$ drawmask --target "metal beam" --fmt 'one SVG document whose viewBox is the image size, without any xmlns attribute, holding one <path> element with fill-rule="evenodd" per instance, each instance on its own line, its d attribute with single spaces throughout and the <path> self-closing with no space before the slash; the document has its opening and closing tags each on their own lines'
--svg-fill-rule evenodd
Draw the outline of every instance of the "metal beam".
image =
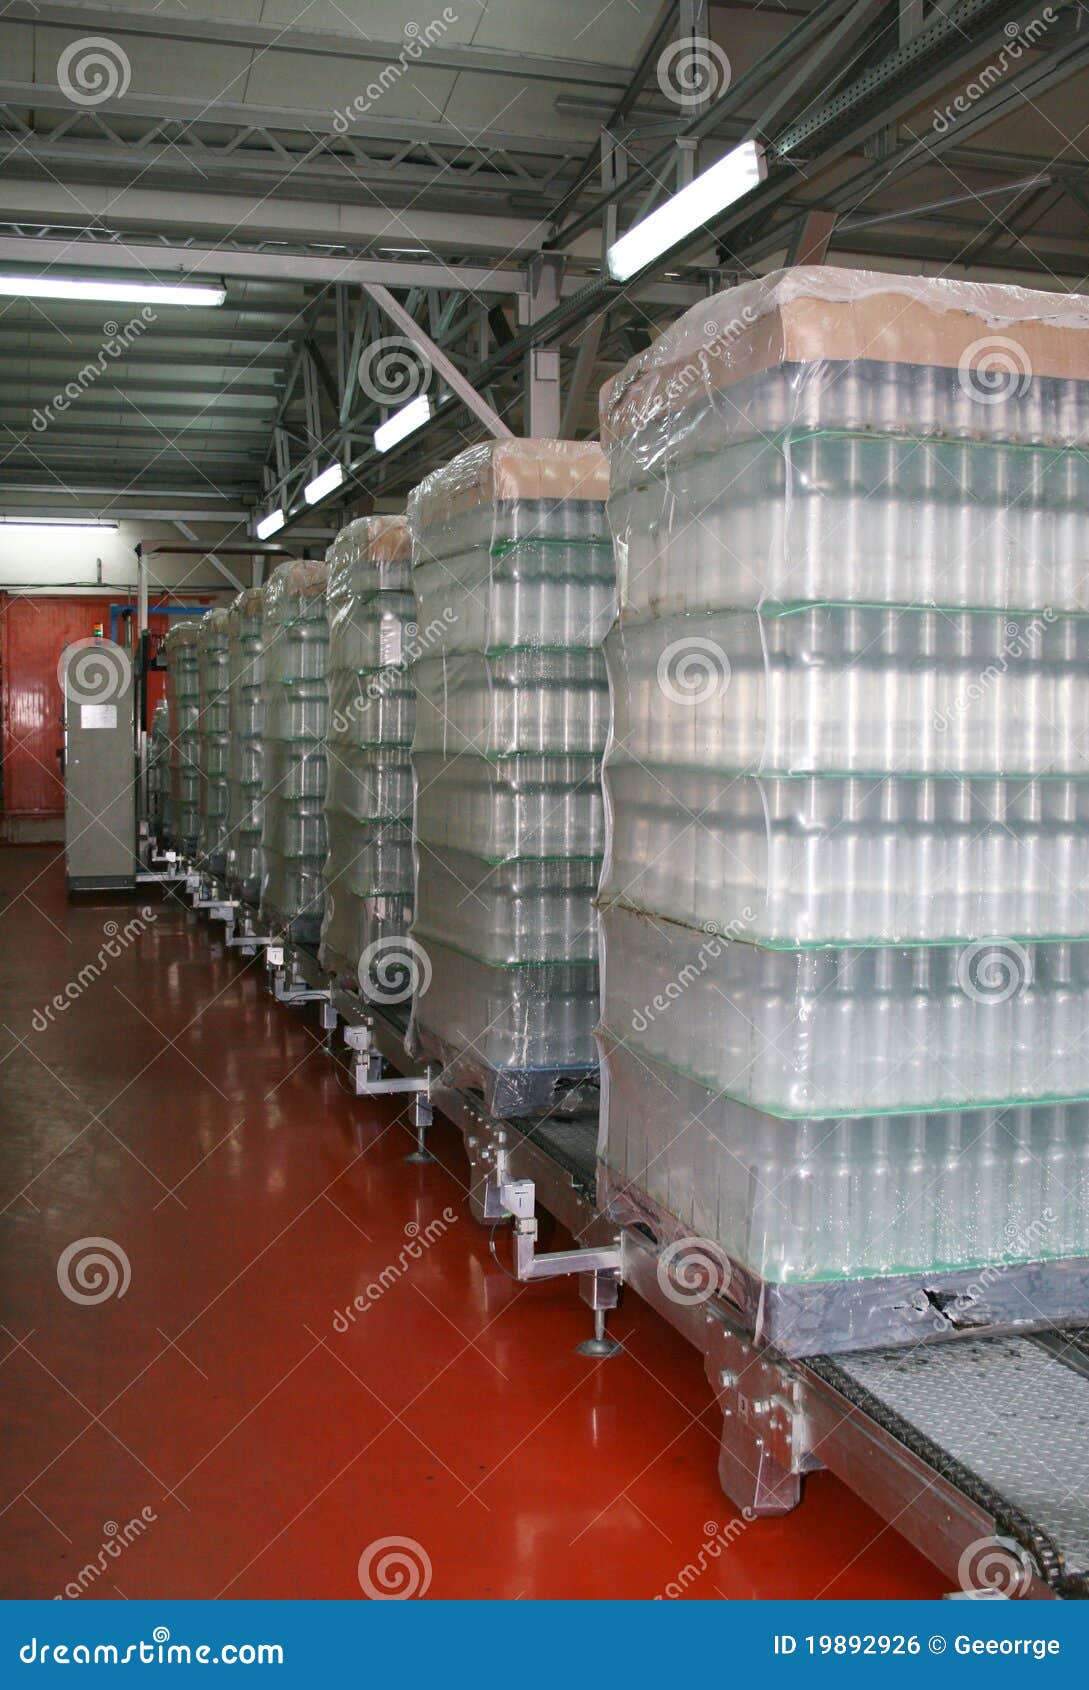
<svg viewBox="0 0 1089 1690">
<path fill-rule="evenodd" d="M 222 576 L 238 591 L 243 591 L 243 583 L 239 578 L 213 551 L 209 550 L 204 554 Z M 175 519 L 173 525 L 188 541 L 194 544 L 200 544 L 199 538 L 187 521 Z"/>
<path fill-rule="evenodd" d="M 366 283 L 366 291 L 379 307 L 422 352 L 440 378 L 495 438 L 511 438 L 513 433 L 472 384 L 453 363 L 447 355 L 384 286 Z"/>
<path fill-rule="evenodd" d="M 265 280 L 436 287 L 457 289 L 479 293 L 514 294 L 526 286 L 524 270 L 512 267 L 492 268 L 446 264 L 440 260 L 399 262 L 351 258 L 321 258 L 282 252 L 230 252 L 218 247 L 188 246 L 175 249 L 149 243 L 111 242 L 35 237 L 0 236 L 0 261 L 56 265 L 93 266 L 97 269 L 139 270 L 167 277 L 173 274 L 231 276 Z"/>
<path fill-rule="evenodd" d="M 349 159 L 353 142 L 371 140 L 454 147 L 462 154 L 474 151 L 463 130 L 452 124 L 410 118 L 353 116 L 349 125 L 337 126 L 337 113 L 328 109 L 267 106 L 217 98 L 212 102 L 189 96 L 129 93 L 101 100 L 94 107 L 96 119 L 127 118 L 164 126 L 182 125 L 187 134 L 199 125 L 237 128 L 257 137 L 262 130 L 296 134 L 312 146 L 323 139 L 336 139 Z M 544 135 L 489 128 L 486 132 L 486 152 L 523 154 L 530 159 L 575 159 L 580 151 L 579 144 Z M 54 84 L 0 79 L 0 104 L 37 111 L 59 111 L 70 117 L 74 106 L 67 92 Z M 197 141 L 193 149 L 204 151 L 207 144 Z M 39 137 L 48 141 L 50 131 L 44 130 Z M 533 180 L 528 178 L 523 185 L 530 189 Z"/>
<path fill-rule="evenodd" d="M 822 38 L 849 5 L 849 0 L 823 0 L 805 17 L 706 109 L 684 124 L 677 133 L 697 138 L 714 131 L 728 118 L 736 116 L 754 96 L 759 97 L 787 68 L 800 62 L 816 50 Z M 634 170 L 620 175 L 607 192 L 599 195 L 588 209 L 576 215 L 545 243 L 546 249 L 564 249 L 598 219 L 607 205 L 617 204 L 645 188 L 648 181 L 668 181 L 675 151 L 675 139 Z M 871 0 L 873 15 L 880 13 L 885 0 Z"/>
<path fill-rule="evenodd" d="M 73 509 L 72 505 L 24 505 L 11 497 L 22 489 L 0 484 L 0 488 L 7 499 L 9 511 L 18 510 L 18 521 L 56 521 L 60 516 L 65 518 L 82 515 L 98 520 L 180 522 L 206 522 L 228 528 L 249 520 L 251 513 L 247 507 L 218 510 L 194 510 L 188 507 L 176 509 L 161 505 L 125 507 L 107 503 Z M 119 488 L 114 490 L 104 490 L 107 496 L 120 497 L 126 490 Z M 25 490 L 40 497 L 44 489 L 40 486 Z M 167 491 L 166 498 L 176 498 L 178 493 Z"/>
<path fill-rule="evenodd" d="M 189 9 L 173 15 L 115 5 L 103 6 L 79 0 L 53 4 L 48 0 L 9 0 L 3 15 L 10 20 L 63 27 L 109 35 L 136 35 L 157 39 L 257 49 L 262 51 L 317 55 L 338 59 L 404 64 L 406 42 L 374 39 L 360 29 L 351 32 L 230 20 L 197 15 Z M 479 72 L 488 75 L 509 75 L 523 82 L 535 80 L 583 84 L 621 90 L 627 85 L 628 71 L 620 66 L 463 44 L 445 43 L 441 33 L 408 63 L 424 62 L 429 69 Z"/>
<path fill-rule="evenodd" d="M 603 311 L 591 318 L 580 338 L 560 424 L 560 438 L 573 440 L 583 410 L 595 367 L 606 321 L 607 313 Z"/>
</svg>

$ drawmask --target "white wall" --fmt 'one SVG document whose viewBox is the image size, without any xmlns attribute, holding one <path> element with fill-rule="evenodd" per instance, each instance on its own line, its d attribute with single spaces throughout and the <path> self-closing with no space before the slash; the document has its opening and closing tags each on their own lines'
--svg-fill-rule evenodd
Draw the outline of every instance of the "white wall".
<svg viewBox="0 0 1089 1690">
<path fill-rule="evenodd" d="M 232 596 L 238 590 L 207 558 L 170 552 L 151 556 L 156 544 L 189 544 L 171 522 L 122 518 L 115 529 L 70 529 L 62 525 L 28 529 L 14 526 L 15 513 L 2 513 L 6 520 L 0 520 L 0 589 L 40 591 L 111 590 L 135 594 L 137 577 L 136 544 L 141 542 L 148 565 L 150 594 L 165 590 L 183 601 L 187 592 L 216 593 Z M 216 545 L 245 544 L 251 540 L 243 524 L 190 520 L 196 543 L 215 551 Z M 253 581 L 254 558 L 228 555 L 221 561 L 243 586 Z M 310 546 L 313 556 L 323 556 L 328 537 L 323 534 L 292 536 L 293 547 Z M 266 572 L 278 561 L 273 555 L 265 560 Z"/>
</svg>

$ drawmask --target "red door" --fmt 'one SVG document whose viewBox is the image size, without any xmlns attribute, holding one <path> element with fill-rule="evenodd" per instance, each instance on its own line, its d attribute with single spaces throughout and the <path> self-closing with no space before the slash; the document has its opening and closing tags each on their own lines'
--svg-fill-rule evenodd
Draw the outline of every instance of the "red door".
<svg viewBox="0 0 1089 1690">
<path fill-rule="evenodd" d="M 99 623 L 108 636 L 111 597 L 0 594 L 0 691 L 2 695 L 2 808 L 4 815 L 28 818 L 50 818 L 63 816 L 64 796 L 60 757 L 62 746 L 62 699 L 57 669 L 62 650 L 71 641 L 92 635 Z M 150 609 L 149 628 L 161 638 L 171 619 Z M 162 694 L 162 677 L 152 674 L 149 691 L 151 708 Z"/>
</svg>

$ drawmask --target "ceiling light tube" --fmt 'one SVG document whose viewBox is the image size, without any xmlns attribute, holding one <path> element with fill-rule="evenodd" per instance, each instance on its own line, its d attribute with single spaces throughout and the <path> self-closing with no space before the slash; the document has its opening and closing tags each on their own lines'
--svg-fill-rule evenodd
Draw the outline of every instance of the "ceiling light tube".
<svg viewBox="0 0 1089 1690">
<path fill-rule="evenodd" d="M 749 140 L 737 146 L 623 235 L 608 250 L 606 263 L 610 277 L 617 281 L 625 281 L 752 190 L 767 176 L 765 152 L 760 143 Z"/>
<path fill-rule="evenodd" d="M 67 518 L 28 520 L 0 518 L 0 529 L 16 529 L 22 531 L 54 532 L 58 530 L 70 532 L 100 532 L 104 530 L 116 530 L 120 524 L 116 522 Z"/>
<path fill-rule="evenodd" d="M 220 285 L 139 283 L 108 279 L 62 278 L 0 275 L 0 295 L 17 297 L 109 303 L 125 303 L 215 307 L 224 305 L 227 291 Z"/>
<path fill-rule="evenodd" d="M 261 540 L 268 539 L 284 527 L 285 523 L 285 516 L 282 508 L 276 508 L 257 521 L 255 528 L 256 537 Z"/>
<path fill-rule="evenodd" d="M 333 463 L 305 486 L 303 495 L 306 503 L 312 506 L 329 493 L 337 489 L 344 481 L 344 469 L 340 463 Z"/>
<path fill-rule="evenodd" d="M 375 449 L 383 453 L 430 421 L 432 413 L 429 396 L 424 393 L 401 408 L 375 430 L 373 442 Z"/>
</svg>

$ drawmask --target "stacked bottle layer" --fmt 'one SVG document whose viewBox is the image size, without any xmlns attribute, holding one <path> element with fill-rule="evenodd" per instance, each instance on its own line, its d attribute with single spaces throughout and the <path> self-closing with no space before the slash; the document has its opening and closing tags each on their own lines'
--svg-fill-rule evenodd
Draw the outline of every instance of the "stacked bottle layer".
<svg viewBox="0 0 1089 1690">
<path fill-rule="evenodd" d="M 415 906 L 411 937 L 418 957 L 410 1037 L 417 1051 L 444 1061 L 457 1082 L 482 1088 L 490 1106 L 523 1113 L 548 1103 L 551 1085 L 596 1068 L 592 1033 L 597 1014 L 597 949 L 594 898 L 604 844 L 600 770 L 608 723 L 608 685 L 601 644 L 615 612 L 612 550 L 605 512 L 606 477 L 604 457 L 596 446 L 534 439 L 473 448 L 417 487 L 409 501 L 418 628 L 415 661 Z"/>
<path fill-rule="evenodd" d="M 303 944 L 316 944 L 320 937 L 326 845 L 325 822 L 328 622 L 326 612 L 327 567 L 324 561 L 288 561 L 278 565 L 263 589 L 262 619 L 264 716 L 262 784 L 262 868 L 261 911 L 274 929 Z"/>
<path fill-rule="evenodd" d="M 222 876 L 226 869 L 228 837 L 229 708 L 229 612 L 222 608 L 210 611 L 201 619 L 199 643 L 199 749 L 200 766 L 198 853 L 202 866 L 215 876 Z"/>
<path fill-rule="evenodd" d="M 163 697 L 153 711 L 148 747 L 148 773 L 147 780 L 149 833 L 153 840 L 164 839 L 171 830 L 169 798 L 169 761 L 170 751 L 169 714 L 167 702 Z"/>
<path fill-rule="evenodd" d="M 1081 1046 L 1089 1000 L 1089 616 L 1089 537 L 1079 448 L 1089 417 L 1089 301 L 859 273 L 794 271 L 745 285 L 684 318 L 602 392 L 621 612 L 606 646 L 614 717 L 604 776 L 608 840 L 600 893 L 603 916 L 602 1048 L 610 1079 L 600 1155 L 603 1195 L 632 1192 L 670 1228 L 696 1226 L 757 1278 L 831 1278 L 1048 1258 L 1084 1249 L 1086 1191 L 1072 1208 L 1055 1183 L 1030 1228 L 1012 1193 L 1030 1145 L 1062 1143 L 1052 1176 L 1080 1183 L 1089 1145 L 1089 1053 Z M 651 1093 L 663 1086 L 679 1100 L 656 1112 Z M 997 368 L 999 360 L 1023 353 L 1024 370 Z"/>
<path fill-rule="evenodd" d="M 169 734 L 170 844 L 183 855 L 192 856 L 197 852 L 200 820 L 200 683 L 199 622 L 185 620 L 175 624 L 166 635 L 162 647 L 167 666 L 166 687 Z"/>
<path fill-rule="evenodd" d="M 402 516 L 359 518 L 338 535 L 327 553 L 329 630 L 326 819 L 327 851 L 320 956 L 323 965 L 344 987 L 388 1000 L 391 980 L 402 979 L 413 895 L 411 742 L 416 710 L 410 667 L 415 618 L 408 525 Z"/>
<path fill-rule="evenodd" d="M 255 907 L 260 902 L 261 880 L 262 786 L 264 753 L 263 630 L 263 592 L 256 587 L 242 590 L 232 604 L 228 616 L 229 731 L 227 847 L 227 879 L 230 890 L 245 903 Z"/>
</svg>

